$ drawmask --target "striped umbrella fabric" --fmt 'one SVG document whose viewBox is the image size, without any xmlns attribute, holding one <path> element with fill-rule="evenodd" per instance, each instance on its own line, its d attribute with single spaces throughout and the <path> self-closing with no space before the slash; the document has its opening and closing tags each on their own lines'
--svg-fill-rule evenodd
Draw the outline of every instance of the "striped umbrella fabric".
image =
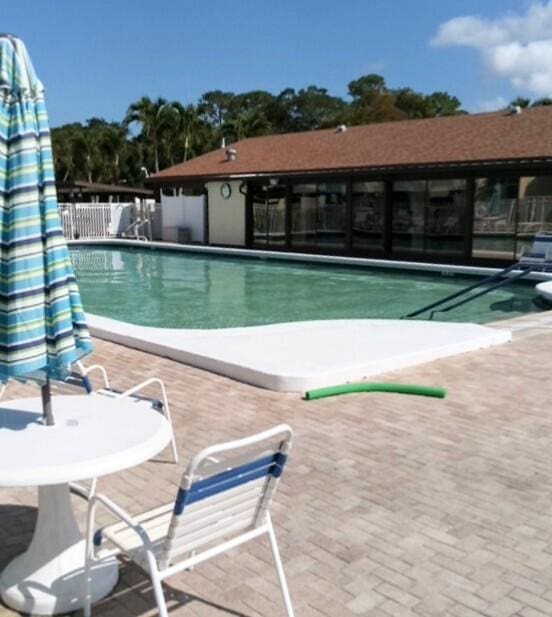
<svg viewBox="0 0 552 617">
<path fill-rule="evenodd" d="M 49 376 L 59 377 L 69 365 L 93 349 L 67 245 L 64 238 L 58 207 L 50 135 L 42 85 L 36 75 L 24 44 L 18 39 L 9 35 L 0 35 L 0 341 L 0 380 L 6 381 L 9 377 L 45 379 Z"/>
</svg>

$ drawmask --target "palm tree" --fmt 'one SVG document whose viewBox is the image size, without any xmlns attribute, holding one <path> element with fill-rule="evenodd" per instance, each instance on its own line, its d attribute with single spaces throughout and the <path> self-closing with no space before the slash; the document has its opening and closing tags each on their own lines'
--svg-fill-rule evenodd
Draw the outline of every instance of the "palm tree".
<svg viewBox="0 0 552 617">
<path fill-rule="evenodd" d="M 178 114 L 176 134 L 176 139 L 171 141 L 171 156 L 172 162 L 176 162 L 185 161 L 204 152 L 208 147 L 212 140 L 213 128 L 205 122 L 197 106 L 192 105 L 192 104 L 185 106 L 178 102 L 173 102 L 172 105 Z"/>
<path fill-rule="evenodd" d="M 94 131 L 82 126 L 80 131 L 74 135 L 72 141 L 74 172 L 74 179 L 84 179 L 90 183 L 94 182 L 95 170 L 99 159 L 97 146 L 98 146 L 97 136 Z"/>
<path fill-rule="evenodd" d="M 55 160 L 56 177 L 61 183 L 66 183 L 72 175 L 74 170 L 74 154 L 73 141 L 72 137 L 74 132 L 74 126 L 69 125 L 59 128 L 54 128 L 51 133 L 52 144 Z"/>
<path fill-rule="evenodd" d="M 104 165 L 103 176 L 104 181 L 117 184 L 120 180 L 121 172 L 121 160 L 126 153 L 127 145 L 127 128 L 116 122 L 104 124 L 100 129 L 98 146 L 101 153 Z"/>
<path fill-rule="evenodd" d="M 264 114 L 255 109 L 249 109 L 239 113 L 223 125 L 223 133 L 233 141 L 238 141 L 245 138 L 269 134 L 272 127 Z"/>
<path fill-rule="evenodd" d="M 154 102 L 148 97 L 142 97 L 140 100 L 130 105 L 128 109 L 123 124 L 126 128 L 134 123 L 140 124 L 142 136 L 152 144 L 154 159 L 154 168 L 157 173 L 160 169 L 160 148 L 162 139 L 174 118 L 175 111 L 173 105 L 163 98 L 158 97 Z"/>
</svg>

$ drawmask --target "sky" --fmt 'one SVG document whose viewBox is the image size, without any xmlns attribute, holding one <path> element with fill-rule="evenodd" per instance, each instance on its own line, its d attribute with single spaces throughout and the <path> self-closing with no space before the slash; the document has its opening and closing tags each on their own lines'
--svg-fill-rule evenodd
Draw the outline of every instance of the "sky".
<svg viewBox="0 0 552 617">
<path fill-rule="evenodd" d="M 1 0 L 0 30 L 23 38 L 46 92 L 51 126 L 96 117 L 121 121 L 129 104 L 145 95 L 196 104 L 202 93 L 215 89 L 238 92 L 262 88 L 276 94 L 288 86 L 297 89 L 311 85 L 327 88 L 331 94 L 347 98 L 347 83 L 367 73 L 379 73 L 391 88 L 409 87 L 421 92 L 446 91 L 458 97 L 466 110 L 473 112 L 501 108 L 518 95 L 533 99 L 552 95 L 552 0 L 184 0 Z"/>
</svg>

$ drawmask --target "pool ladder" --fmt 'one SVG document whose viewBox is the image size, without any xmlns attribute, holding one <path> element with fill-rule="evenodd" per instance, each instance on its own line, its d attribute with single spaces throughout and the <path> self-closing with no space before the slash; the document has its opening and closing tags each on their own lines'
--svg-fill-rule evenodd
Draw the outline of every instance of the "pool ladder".
<svg viewBox="0 0 552 617">
<path fill-rule="evenodd" d="M 526 276 L 531 272 L 537 270 L 543 271 L 542 264 L 528 263 L 520 261 L 496 273 L 470 285 L 441 299 L 403 316 L 401 319 L 413 318 L 431 310 L 429 318 L 431 321 L 435 314 L 441 312 L 447 312 L 485 295 L 501 287 L 519 280 Z M 475 293 L 465 296 L 474 290 Z"/>
</svg>

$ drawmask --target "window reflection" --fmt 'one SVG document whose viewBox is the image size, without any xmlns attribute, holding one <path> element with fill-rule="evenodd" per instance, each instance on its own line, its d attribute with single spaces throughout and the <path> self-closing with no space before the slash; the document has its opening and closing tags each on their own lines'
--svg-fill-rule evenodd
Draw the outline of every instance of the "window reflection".
<svg viewBox="0 0 552 617">
<path fill-rule="evenodd" d="M 464 221 L 466 201 L 466 181 L 462 179 L 440 179 L 434 180 L 397 181 L 393 184 L 392 203 L 392 233 L 393 251 L 397 253 L 440 253 L 454 255 L 462 255 L 464 248 Z"/>
<path fill-rule="evenodd" d="M 317 194 L 316 184 L 304 184 L 302 185 L 294 185 L 292 189 L 291 206 L 291 245 L 294 247 L 316 247 Z"/>
<path fill-rule="evenodd" d="M 291 206 L 291 246 L 299 248 L 311 248 L 317 247 L 321 248 L 343 250 L 345 246 L 345 221 L 346 187 L 345 183 L 325 183 L 323 184 L 308 184 L 294 185 L 292 189 Z"/>
<path fill-rule="evenodd" d="M 519 178 L 499 177 L 495 178 L 477 178 L 475 182 L 472 252 L 473 257 L 481 258 L 510 260 L 514 258 L 516 239 L 515 235 L 517 200 L 519 192 Z"/>
<path fill-rule="evenodd" d="M 289 244 L 293 249 L 335 253 L 344 252 L 349 231 L 352 250 L 357 253 L 384 252 L 384 239 L 391 235 L 391 256 L 409 256 L 459 257 L 463 255 L 467 240 L 471 240 L 472 258 L 511 261 L 531 248 L 535 233 L 552 231 L 552 176 L 515 177 L 504 175 L 476 178 L 474 182 L 473 224 L 470 239 L 465 236 L 466 209 L 473 206 L 467 202 L 467 180 L 460 178 L 448 179 L 398 180 L 391 183 L 390 212 L 385 211 L 387 200 L 384 181 L 351 179 L 351 228 L 347 229 L 347 182 L 312 182 L 289 184 L 285 181 L 262 183 L 258 180 L 248 185 L 251 197 L 253 245 L 261 247 L 283 247 Z"/>
<path fill-rule="evenodd" d="M 517 220 L 516 247 L 516 255 L 519 259 L 522 254 L 530 251 L 534 235 L 539 232 L 552 232 L 552 176 L 537 176 L 535 177 L 522 177 L 519 181 L 519 192 Z"/>
<path fill-rule="evenodd" d="M 444 179 L 442 180 L 432 180 L 428 181 L 427 198 L 426 228 L 427 230 L 425 252 L 436 253 L 462 254 L 464 246 L 464 220 L 466 200 L 466 182 L 462 179 Z"/>
<path fill-rule="evenodd" d="M 424 246 L 426 188 L 426 181 L 399 181 L 393 183 L 392 200 L 392 246 L 394 252 L 423 252 Z"/>
<path fill-rule="evenodd" d="M 277 185 L 273 186 L 255 187 L 252 191 L 253 217 L 253 240 L 255 245 L 266 246 L 280 246 L 285 244 L 285 218 L 286 214 L 285 199 L 285 187 Z"/>
<path fill-rule="evenodd" d="M 384 233 L 384 182 L 374 182 L 353 182 L 352 187 L 352 242 L 354 250 L 383 249 Z"/>
</svg>

